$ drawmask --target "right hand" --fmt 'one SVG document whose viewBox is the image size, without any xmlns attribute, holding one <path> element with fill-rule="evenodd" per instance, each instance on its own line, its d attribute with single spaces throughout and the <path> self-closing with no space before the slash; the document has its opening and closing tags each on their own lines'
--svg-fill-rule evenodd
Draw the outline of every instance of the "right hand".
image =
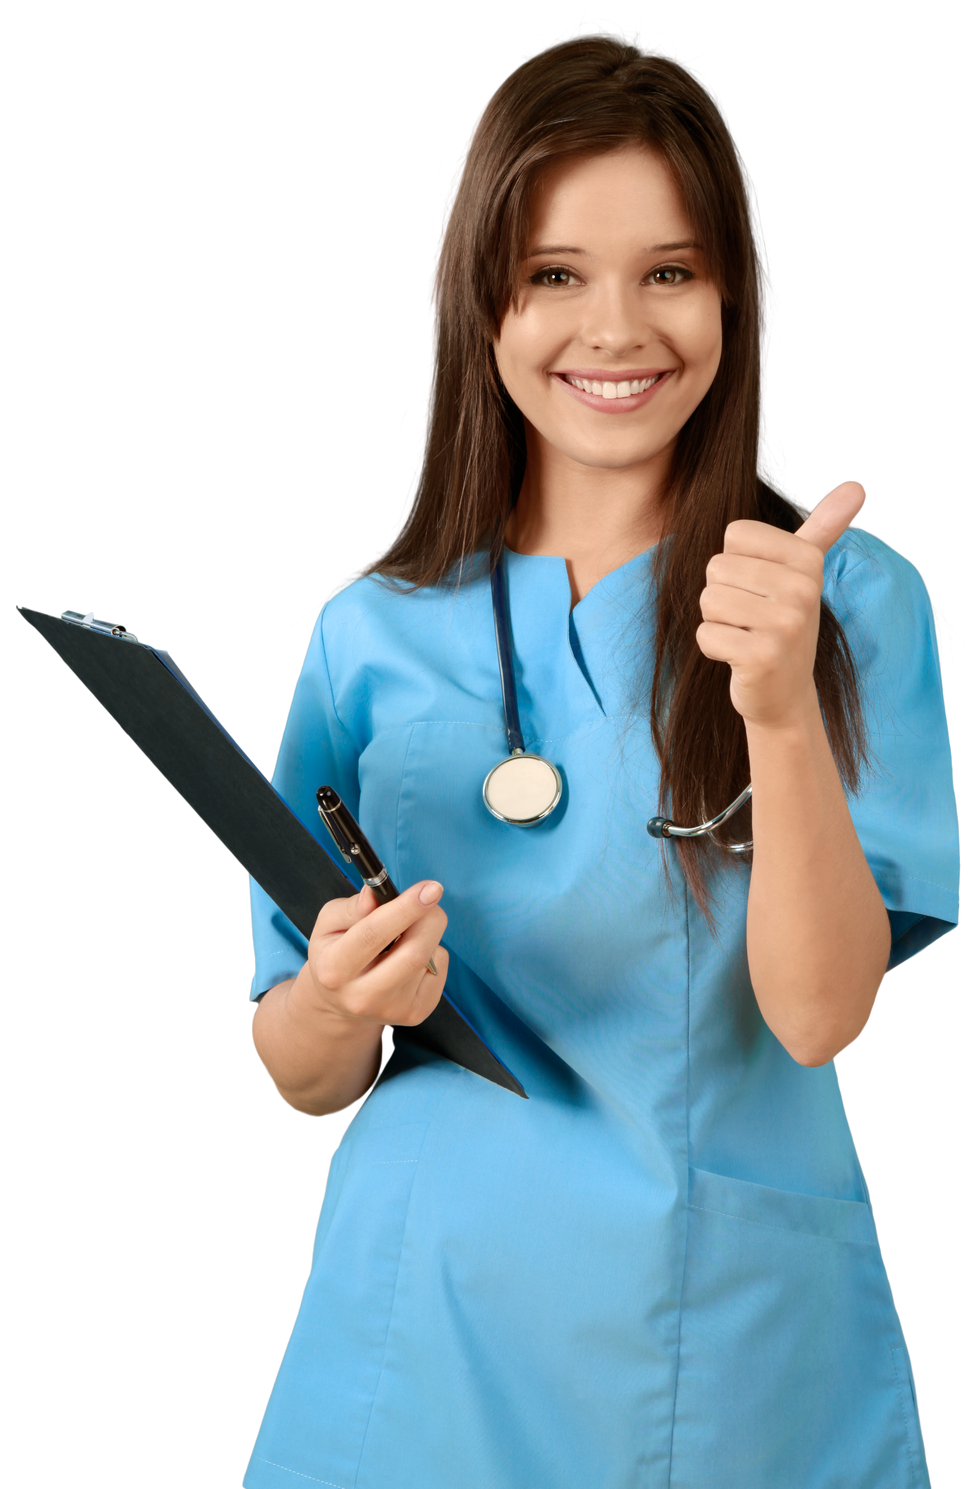
<svg viewBox="0 0 968 1489">
<path fill-rule="evenodd" d="M 447 916 L 439 907 L 443 886 L 433 880 L 415 883 L 388 904 L 381 904 L 367 886 L 356 896 L 330 900 L 321 908 L 308 946 L 307 969 L 319 1007 L 337 1019 L 358 1027 L 370 1024 L 416 1025 L 424 1020 L 438 1003 L 446 980 L 449 956 L 439 943 L 447 924 Z M 438 975 L 429 972 L 426 964 L 433 956 Z"/>
</svg>

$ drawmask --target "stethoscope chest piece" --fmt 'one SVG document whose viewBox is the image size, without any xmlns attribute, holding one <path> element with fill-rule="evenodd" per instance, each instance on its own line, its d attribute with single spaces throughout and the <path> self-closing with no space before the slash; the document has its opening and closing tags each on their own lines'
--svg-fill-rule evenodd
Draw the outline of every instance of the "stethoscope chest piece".
<svg viewBox="0 0 968 1489">
<path fill-rule="evenodd" d="M 500 821 L 514 825 L 531 826 L 549 816 L 558 805 L 562 792 L 562 779 L 556 767 L 542 756 L 520 750 L 502 760 L 488 773 L 483 786 L 484 802 L 489 812 Z"/>
<path fill-rule="evenodd" d="M 534 825 L 549 816 L 559 804 L 562 794 L 562 778 L 557 768 L 542 756 L 525 750 L 521 731 L 511 649 L 503 554 L 491 574 L 491 589 L 496 641 L 509 754 L 488 772 L 483 785 L 483 797 L 486 808 L 495 818 L 507 824 L 525 827 Z"/>
</svg>

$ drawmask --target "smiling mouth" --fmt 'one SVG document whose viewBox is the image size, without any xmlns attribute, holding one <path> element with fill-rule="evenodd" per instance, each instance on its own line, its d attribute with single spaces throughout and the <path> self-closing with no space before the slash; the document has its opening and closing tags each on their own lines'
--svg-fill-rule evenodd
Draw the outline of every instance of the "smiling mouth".
<svg viewBox="0 0 968 1489">
<path fill-rule="evenodd" d="M 633 398 L 638 393 L 644 393 L 667 374 L 658 371 L 653 377 L 635 378 L 629 383 L 604 383 L 585 377 L 570 377 L 564 372 L 558 372 L 557 376 L 565 383 L 569 383 L 586 393 L 593 393 L 599 398 Z"/>
<path fill-rule="evenodd" d="M 670 375 L 668 370 L 662 370 L 645 377 L 610 380 L 591 378 L 563 372 L 552 374 L 562 382 L 589 398 L 614 405 L 633 399 L 649 391 Z"/>
</svg>

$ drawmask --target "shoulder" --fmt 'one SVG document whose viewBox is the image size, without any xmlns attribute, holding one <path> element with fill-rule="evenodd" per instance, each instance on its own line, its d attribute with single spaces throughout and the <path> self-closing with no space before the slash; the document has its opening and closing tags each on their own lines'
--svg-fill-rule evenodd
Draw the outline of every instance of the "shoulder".
<svg viewBox="0 0 968 1489">
<path fill-rule="evenodd" d="M 482 555 L 476 555 L 460 573 L 454 571 L 440 584 L 417 588 L 379 575 L 368 575 L 352 582 L 326 603 L 320 617 L 323 641 L 328 644 L 331 639 L 344 643 L 351 640 L 370 639 L 423 627 L 436 618 L 445 616 L 457 608 L 476 607 L 486 587 L 487 570 Z"/>
<path fill-rule="evenodd" d="M 920 573 L 909 560 L 871 533 L 851 528 L 832 547 L 825 560 L 824 597 L 843 626 L 855 663 L 870 674 L 918 673 L 936 679 L 939 673 L 938 649 L 930 599 Z"/>
<path fill-rule="evenodd" d="M 883 620 L 889 613 L 896 623 L 904 620 L 918 624 L 931 621 L 930 602 L 922 576 L 911 562 L 876 536 L 861 529 L 851 528 L 834 544 L 825 558 L 824 571 L 824 598 L 843 622 L 860 621 L 865 615 Z"/>
<path fill-rule="evenodd" d="M 320 607 L 319 622 L 325 622 L 327 630 L 339 630 L 375 612 L 389 608 L 408 592 L 406 587 L 380 575 L 359 575 L 364 564 L 353 564 L 346 577 L 333 587 Z"/>
</svg>

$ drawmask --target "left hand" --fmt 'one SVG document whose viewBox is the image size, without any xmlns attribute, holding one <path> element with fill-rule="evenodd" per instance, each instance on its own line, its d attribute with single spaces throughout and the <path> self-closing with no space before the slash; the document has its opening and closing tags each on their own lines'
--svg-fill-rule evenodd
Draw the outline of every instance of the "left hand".
<svg viewBox="0 0 968 1489">
<path fill-rule="evenodd" d="M 732 669 L 730 695 L 734 706 L 747 723 L 781 728 L 802 718 L 806 707 L 816 708 L 816 690 L 813 677 L 820 612 L 824 554 L 843 533 L 864 504 L 865 492 L 857 482 L 844 482 L 822 500 L 795 535 L 754 520 L 737 520 L 726 527 L 723 552 L 710 559 L 700 603 L 703 620 L 697 631 L 697 642 L 706 657 L 728 663 Z"/>
</svg>

